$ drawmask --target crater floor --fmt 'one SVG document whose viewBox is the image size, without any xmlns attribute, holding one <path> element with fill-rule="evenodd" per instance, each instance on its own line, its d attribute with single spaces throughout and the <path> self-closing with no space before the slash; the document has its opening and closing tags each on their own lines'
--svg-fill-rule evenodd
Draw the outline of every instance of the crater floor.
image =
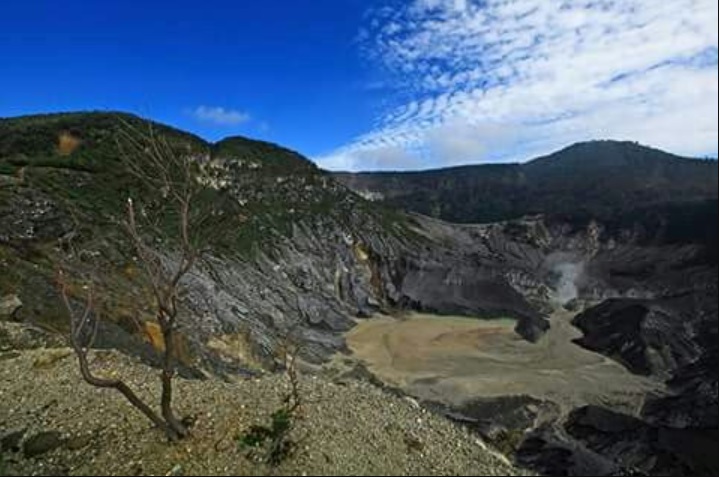
<svg viewBox="0 0 719 477">
<path fill-rule="evenodd" d="M 652 379 L 632 374 L 621 365 L 603 356 L 584 349 L 571 342 L 582 333 L 570 324 L 572 314 L 560 311 L 551 316 L 551 330 L 536 345 L 525 341 L 513 331 L 515 322 L 511 320 L 482 320 L 421 314 L 410 314 L 401 318 L 383 317 L 362 322 L 347 334 L 347 342 L 355 357 L 367 365 L 372 372 L 388 384 L 398 387 L 416 397 L 458 406 L 473 398 L 524 395 L 550 400 L 560 405 L 564 412 L 588 404 L 601 405 L 633 414 L 638 411 L 647 392 L 661 392 L 664 385 Z"/>
</svg>

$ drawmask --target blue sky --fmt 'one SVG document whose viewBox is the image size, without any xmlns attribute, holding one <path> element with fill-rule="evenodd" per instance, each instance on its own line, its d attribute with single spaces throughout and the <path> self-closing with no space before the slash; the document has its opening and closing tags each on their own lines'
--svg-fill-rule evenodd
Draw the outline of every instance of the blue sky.
<svg viewBox="0 0 719 477">
<path fill-rule="evenodd" d="M 83 109 L 126 110 L 189 130 L 211 140 L 238 134 L 277 142 L 304 153 L 325 167 L 336 169 L 406 169 L 526 159 L 578 141 L 596 138 L 630 139 L 686 155 L 717 155 L 717 6 L 715 0 L 563 0 L 407 0 L 145 1 L 4 1 L 0 18 L 0 116 Z"/>
</svg>

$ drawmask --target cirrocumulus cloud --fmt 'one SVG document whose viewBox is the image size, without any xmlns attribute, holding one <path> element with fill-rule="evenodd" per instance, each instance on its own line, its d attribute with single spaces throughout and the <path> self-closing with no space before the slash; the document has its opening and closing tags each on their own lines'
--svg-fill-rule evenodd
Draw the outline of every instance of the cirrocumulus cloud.
<svg viewBox="0 0 719 477">
<path fill-rule="evenodd" d="M 717 5 L 715 0 L 575 0 L 557 1 L 535 0 L 386 0 L 370 9 L 359 37 L 360 51 L 388 77 L 390 105 L 380 114 L 376 127 L 316 161 L 332 169 L 405 169 L 530 158 L 577 141 L 604 138 L 634 140 L 688 156 L 717 153 Z"/>
</svg>

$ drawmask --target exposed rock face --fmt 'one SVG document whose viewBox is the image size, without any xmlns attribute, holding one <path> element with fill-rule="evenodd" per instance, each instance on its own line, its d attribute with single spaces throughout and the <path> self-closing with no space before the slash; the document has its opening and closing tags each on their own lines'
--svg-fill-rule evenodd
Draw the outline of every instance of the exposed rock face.
<svg viewBox="0 0 719 477">
<path fill-rule="evenodd" d="M 572 475 L 627 473 L 655 475 L 714 475 L 719 467 L 713 449 L 719 441 L 717 414 L 719 399 L 717 388 L 717 267 L 709 248 L 702 245 L 642 245 L 625 243 L 605 246 L 587 263 L 578 301 L 587 304 L 587 309 L 576 316 L 573 323 L 585 333 L 576 343 L 616 360 L 635 373 L 667 381 L 667 395 L 648 396 L 642 409 L 635 416 L 593 406 L 575 410 L 563 424 L 538 429 L 525 442 L 517 455 L 520 462 L 552 475 L 562 471 Z M 556 467 L 557 459 L 565 463 Z"/>
<path fill-rule="evenodd" d="M 303 355 L 309 362 L 320 363 L 337 351 L 345 349 L 342 334 L 354 326 L 354 319 L 368 316 L 380 310 L 409 309 L 437 314 L 473 316 L 484 318 L 507 317 L 518 319 L 516 331 L 530 341 L 538 341 L 549 325 L 544 315 L 552 308 L 553 291 L 560 281 L 554 269 L 559 250 L 563 260 L 586 262 L 588 271 L 602 267 L 604 257 L 594 249 L 592 227 L 569 236 L 561 229 L 548 229 L 539 219 L 488 225 L 454 225 L 414 215 L 411 219 L 411 238 L 403 238 L 376 231 L 344 228 L 327 220 L 294 227 L 291 237 L 278 243 L 271 254 L 260 254 L 252 260 L 211 259 L 187 280 L 186 304 L 192 313 L 186 315 L 185 325 L 199 346 L 212 336 L 240 333 L 248 337 L 260 361 L 271 362 L 273 351 L 290 330 L 304 342 Z M 587 272 L 576 278 L 580 296 L 592 301 L 595 287 L 604 293 L 620 295 L 627 290 L 603 284 L 612 278 L 590 277 Z M 652 294 L 650 289 L 639 293 Z"/>
<path fill-rule="evenodd" d="M 536 430 L 523 442 L 517 453 L 517 462 L 549 475 L 714 475 L 719 465 L 714 449 L 718 438 L 717 430 L 688 430 L 649 425 L 643 420 L 596 406 L 587 406 L 573 411 L 562 428 L 547 426 Z"/>
<path fill-rule="evenodd" d="M 616 359 L 636 374 L 650 375 L 651 374 L 664 375 L 699 358 L 704 350 L 693 343 L 687 333 L 682 331 L 692 324 L 683 319 L 681 312 L 671 306 L 673 300 L 610 299 L 576 317 L 572 322 L 585 333 L 584 337 L 578 340 L 578 344 Z M 692 316 L 691 309 L 679 307 L 688 311 L 687 315 Z"/>
<path fill-rule="evenodd" d="M 674 375 L 667 383 L 672 395 L 666 396 L 649 398 L 642 411 L 642 417 L 651 423 L 680 428 L 715 429 L 719 428 L 719 405 L 719 394 L 717 380 L 717 369 L 719 369 L 719 361 L 716 343 L 718 338 L 715 327 L 699 337 L 703 345 L 704 353 L 698 360 L 674 370 Z"/>
<path fill-rule="evenodd" d="M 262 255 L 250 262 L 214 259 L 187 280 L 187 303 L 192 312 L 185 323 L 195 340 L 202 342 L 214 335 L 243 333 L 248 336 L 256 355 L 271 362 L 273 350 L 287 334 L 292 333 L 304 342 L 303 357 L 309 361 L 318 363 L 345 347 L 342 334 L 354 326 L 354 317 L 368 316 L 377 311 L 401 308 L 486 318 L 509 317 L 518 319 L 517 329 L 526 339 L 537 340 L 548 325 L 538 302 L 530 303 L 521 293 L 523 287 L 549 288 L 548 280 L 541 269 L 542 251 L 526 244 L 516 243 L 503 236 L 502 228 L 458 228 L 455 232 L 448 224 L 440 237 L 434 229 L 439 225 L 415 218 L 415 233 L 423 233 L 422 238 L 407 242 L 380 235 L 347 236 L 330 225 L 311 228 L 296 227 L 292 237 L 278 246 L 272 256 Z M 471 234 L 486 234 L 485 240 L 475 243 L 471 249 L 457 247 L 454 242 L 463 243 Z M 505 256 L 507 248 L 513 250 L 516 256 Z"/>
<path fill-rule="evenodd" d="M 715 429 L 702 431 L 653 426 L 639 419 L 616 413 L 606 409 L 588 406 L 574 411 L 564 426 L 569 434 L 583 443 L 590 449 L 621 464 L 624 469 L 637 469 L 652 475 L 712 475 L 719 466 L 719 460 L 715 451 L 719 430 Z"/>
<path fill-rule="evenodd" d="M 7 200 L 0 203 L 0 219 L 2 226 L 0 233 L 0 241 L 5 242 L 25 240 L 46 240 L 61 237 L 72 229 L 70 218 L 51 197 L 38 190 L 18 187 L 16 184 L 12 183 L 5 187 L 11 188 L 15 192 Z"/>
<path fill-rule="evenodd" d="M 635 373 L 650 375 L 666 381 L 669 393 L 665 396 L 649 396 L 640 415 L 645 426 L 702 433 L 718 427 L 717 356 L 718 352 L 717 267 L 709 246 L 678 246 L 632 248 L 620 247 L 604 255 L 594 268 L 598 281 L 607 284 L 604 289 L 616 291 L 621 298 L 612 298 L 586 310 L 575 318 L 574 322 L 585 334 L 579 344 L 617 360 Z M 662 436 L 679 434 L 663 432 Z"/>
<path fill-rule="evenodd" d="M 520 396 L 508 396 L 493 398 L 478 398 L 465 403 L 460 409 L 450 411 L 452 417 L 457 420 L 469 423 L 483 435 L 493 440 L 508 433 L 518 433 L 520 436 L 549 422 L 553 422 L 560 417 L 560 410 L 558 405 L 549 401 L 544 401 L 528 396 L 522 395 Z"/>
<path fill-rule="evenodd" d="M 547 293 L 551 285 L 550 278 L 542 267 L 546 248 L 512 235 L 512 228 L 521 224 L 490 226 L 457 226 L 421 217 L 415 217 L 415 231 L 427 240 L 423 248 L 415 247 L 406 251 L 393 262 L 385 259 L 389 286 L 387 295 L 397 306 L 444 315 L 457 315 L 485 317 L 510 317 L 518 319 L 517 331 L 526 339 L 533 341 L 539 338 L 548 325 L 544 317 Z M 534 293 L 525 293 L 531 289 Z"/>
</svg>

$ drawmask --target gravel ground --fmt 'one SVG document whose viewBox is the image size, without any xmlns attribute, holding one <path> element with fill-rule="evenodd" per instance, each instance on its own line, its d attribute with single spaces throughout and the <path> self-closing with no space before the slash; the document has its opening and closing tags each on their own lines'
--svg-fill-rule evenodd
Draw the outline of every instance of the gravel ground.
<svg viewBox="0 0 719 477">
<path fill-rule="evenodd" d="M 288 387 L 285 377 L 276 375 L 236 382 L 176 380 L 176 407 L 179 416 L 195 416 L 192 436 L 173 446 L 115 391 L 94 389 L 81 380 L 74 357 L 66 348 L 1 352 L 0 357 L 0 440 L 15 431 L 24 431 L 24 444 L 39 433 L 55 431 L 61 446 L 35 457 L 25 457 L 23 452 L 4 451 L 0 469 L 8 475 L 407 475 L 526 475 L 488 448 L 475 436 L 443 418 L 429 413 L 406 399 L 393 396 L 367 383 L 354 381 L 338 384 L 324 378 L 303 376 L 300 384 L 304 405 L 289 438 L 296 444 L 291 455 L 275 468 L 248 456 L 248 451 L 239 448 L 235 438 L 254 424 L 268 424 L 270 414 L 279 407 Z M 142 396 L 156 403 L 159 389 L 158 371 L 118 353 L 105 351 L 91 354 L 92 367 L 99 376 L 121 376 Z"/>
</svg>

